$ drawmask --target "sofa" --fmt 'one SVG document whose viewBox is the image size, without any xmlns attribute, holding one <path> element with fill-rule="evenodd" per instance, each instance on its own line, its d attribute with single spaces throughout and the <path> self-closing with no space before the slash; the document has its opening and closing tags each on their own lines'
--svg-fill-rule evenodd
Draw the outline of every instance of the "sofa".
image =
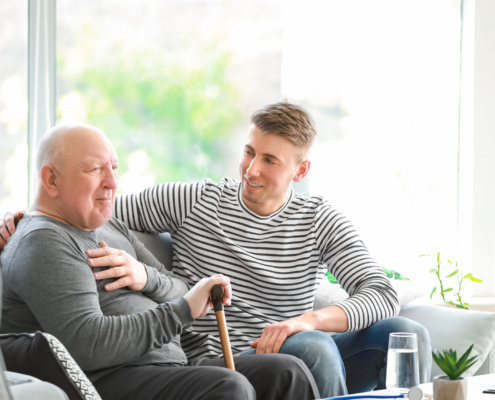
<svg viewBox="0 0 495 400">
<path fill-rule="evenodd" d="M 428 330 L 433 347 L 439 351 L 452 348 L 461 354 L 468 349 L 471 344 L 475 344 L 471 355 L 480 354 L 480 358 L 463 376 L 481 375 L 495 372 L 495 313 L 457 309 L 434 305 L 423 304 L 419 301 L 413 301 L 402 306 L 399 315 L 418 322 Z M 168 233 L 158 235 L 134 232 L 145 245 L 167 268 L 171 269 L 173 253 L 172 248 L 172 239 Z M 332 304 L 332 299 L 326 299 L 317 292 L 313 309 L 318 309 Z M 432 370 L 432 378 L 441 374 L 441 370 L 434 364 Z"/>
<path fill-rule="evenodd" d="M 468 376 L 495 373 L 495 354 L 494 350 L 495 334 L 495 313 L 463 310 L 411 302 L 401 307 L 399 315 L 416 321 L 423 325 L 428 331 L 434 348 L 441 350 L 451 348 L 457 350 L 458 354 L 464 352 L 471 344 L 475 344 L 472 354 L 480 354 L 479 360 L 463 375 Z M 70 355 L 59 341 L 49 334 L 38 332 L 34 334 L 0 335 L 0 345 L 3 352 L 9 354 L 6 358 L 8 370 L 19 373 L 26 373 L 44 381 L 48 381 L 62 388 L 71 400 L 100 400 L 99 396 Z M 157 235 L 144 233 L 134 232 L 136 235 L 167 269 L 171 269 L 173 254 L 171 236 L 166 233 Z M 50 358 L 51 368 L 32 369 L 32 361 L 26 359 L 34 354 L 36 363 L 41 357 Z M 321 295 L 317 292 L 314 309 L 318 309 L 332 304 L 332 299 Z M 440 374 L 439 368 L 434 364 L 432 373 L 432 377 Z M 18 355 L 26 346 L 30 347 L 29 351 L 22 351 L 22 356 Z M 39 347 L 43 347 L 43 353 L 38 351 Z M 50 397 L 40 397 L 40 399 L 50 399 Z M 55 371 L 47 374 L 46 370 Z M 47 354 L 42 356 L 38 354 Z"/>
</svg>

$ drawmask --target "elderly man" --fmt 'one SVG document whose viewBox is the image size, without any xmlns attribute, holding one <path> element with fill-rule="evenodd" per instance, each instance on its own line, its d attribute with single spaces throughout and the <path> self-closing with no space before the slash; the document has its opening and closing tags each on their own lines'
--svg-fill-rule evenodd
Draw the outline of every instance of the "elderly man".
<svg viewBox="0 0 495 400">
<path fill-rule="evenodd" d="M 221 284 L 225 289 L 224 303 L 231 304 L 231 288 L 229 279 L 221 274 L 200 281 L 188 292 L 183 281 L 167 271 L 144 247 L 122 223 L 111 217 L 117 184 L 117 157 L 111 144 L 102 132 L 88 125 L 57 126 L 42 138 L 38 149 L 37 168 L 40 185 L 35 201 L 18 226 L 17 231 L 1 255 L 4 280 L 3 332 L 31 332 L 42 330 L 53 334 L 64 344 L 92 381 L 103 399 L 281 399 L 312 399 L 320 397 L 305 363 L 291 356 L 273 355 L 236 359 L 238 373 L 221 367 L 223 360 L 202 360 L 188 366 L 177 335 L 210 310 L 209 292 L 214 284 Z M 100 274 L 108 268 L 101 263 L 105 258 L 117 264 L 133 281 L 128 287 L 110 291 L 103 288 L 115 279 L 108 278 L 96 281 L 93 273 Z M 100 267 L 92 269 L 95 265 L 93 257 L 97 257 Z"/>
</svg>

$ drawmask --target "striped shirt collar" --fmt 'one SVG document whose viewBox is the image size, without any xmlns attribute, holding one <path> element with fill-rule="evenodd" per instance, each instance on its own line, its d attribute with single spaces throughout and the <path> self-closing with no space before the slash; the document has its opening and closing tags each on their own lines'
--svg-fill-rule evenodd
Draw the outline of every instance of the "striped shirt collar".
<svg viewBox="0 0 495 400">
<path fill-rule="evenodd" d="M 247 214 L 256 218 L 260 220 L 268 220 L 281 214 L 285 209 L 292 199 L 293 195 L 293 190 L 292 186 L 291 186 L 287 196 L 286 201 L 282 207 L 275 212 L 267 216 L 261 216 L 249 210 L 242 199 L 242 183 L 240 180 L 238 183 L 238 201 L 241 207 Z"/>
</svg>

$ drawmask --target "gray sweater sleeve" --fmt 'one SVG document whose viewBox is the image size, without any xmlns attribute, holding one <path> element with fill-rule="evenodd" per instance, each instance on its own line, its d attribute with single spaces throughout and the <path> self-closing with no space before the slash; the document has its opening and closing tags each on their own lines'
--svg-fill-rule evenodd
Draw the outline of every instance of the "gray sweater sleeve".
<svg viewBox="0 0 495 400">
<path fill-rule="evenodd" d="M 136 259 L 144 264 L 148 275 L 148 279 L 147 283 L 141 292 L 149 298 L 157 303 L 161 303 L 174 300 L 186 294 L 189 289 L 186 283 L 179 278 L 175 276 L 173 272 L 166 269 L 164 265 L 159 262 L 156 258 L 136 237 L 132 232 L 128 230 L 129 239 L 136 253 Z"/>
<path fill-rule="evenodd" d="M 189 306 L 183 298 L 158 305 L 156 308 L 135 314 L 115 316 L 104 316 L 100 307 L 96 283 L 93 274 L 79 248 L 70 238 L 51 229 L 39 229 L 28 234 L 23 238 L 22 251 L 18 251 L 15 257 L 20 257 L 16 263 L 19 269 L 11 282 L 15 291 L 31 310 L 44 331 L 53 334 L 62 342 L 83 370 L 96 370 L 126 363 L 144 356 L 152 349 L 160 348 L 182 332 L 182 328 L 193 322 Z"/>
</svg>

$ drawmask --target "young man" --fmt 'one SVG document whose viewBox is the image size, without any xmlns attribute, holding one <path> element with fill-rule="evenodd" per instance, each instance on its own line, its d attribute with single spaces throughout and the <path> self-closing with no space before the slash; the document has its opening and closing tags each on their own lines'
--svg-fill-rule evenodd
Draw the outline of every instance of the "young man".
<svg viewBox="0 0 495 400">
<path fill-rule="evenodd" d="M 221 273 L 229 276 L 236 293 L 225 313 L 234 354 L 286 353 L 302 359 L 311 370 L 322 396 L 328 397 L 385 387 L 386 357 L 389 333 L 399 331 L 416 332 L 418 336 L 421 382 L 429 381 L 431 366 L 431 346 L 427 331 L 417 323 L 396 316 L 399 308 L 396 294 L 383 272 L 374 261 L 349 221 L 320 196 L 302 196 L 292 191 L 291 182 L 301 180 L 308 174 L 311 164 L 307 157 L 316 134 L 314 122 L 305 110 L 295 105 L 283 102 L 267 106 L 253 114 L 239 167 L 241 181 L 225 178 L 218 185 L 208 180 L 194 184 L 172 183 L 155 186 L 139 194 L 117 197 L 114 215 L 132 229 L 149 232 L 171 232 L 174 244 L 173 271 L 191 286 L 204 274 Z M 214 317 L 207 316 L 191 326 L 181 337 L 181 343 L 189 359 L 221 356 L 221 349 Z M 346 300 L 321 310 L 312 311 L 316 289 L 327 268 L 351 296 Z M 127 284 L 133 281 L 125 274 L 120 274 Z M 331 337 L 321 331 L 340 332 Z M 101 265 L 109 265 L 108 260 L 104 259 Z M 101 277 L 110 277 L 110 270 Z M 110 285 L 121 286 L 120 281 Z"/>
<path fill-rule="evenodd" d="M 222 367 L 223 360 L 204 360 L 189 364 L 179 342 L 179 334 L 198 318 L 207 314 L 211 307 L 209 297 L 212 286 L 220 283 L 225 289 L 224 303 L 230 304 L 231 286 L 227 277 L 218 274 L 208 279 L 201 279 L 188 291 L 187 286 L 156 260 L 124 225 L 112 217 L 117 181 L 117 157 L 111 144 L 102 132 L 92 127 L 77 125 L 56 127 L 43 137 L 38 147 L 37 168 L 40 183 L 35 201 L 18 226 L 17 232 L 1 254 L 1 263 L 4 276 L 4 296 L 1 332 L 33 332 L 40 330 L 51 333 L 61 341 L 91 380 L 103 399 L 247 399 L 286 400 L 319 398 L 312 376 L 304 363 L 294 357 L 273 354 L 261 359 L 254 357 L 237 357 L 236 372 Z M 108 279 L 95 280 L 95 275 L 106 274 L 107 264 L 101 264 L 105 258 L 110 259 L 133 281 L 126 288 L 110 291 L 103 290 Z"/>
</svg>

